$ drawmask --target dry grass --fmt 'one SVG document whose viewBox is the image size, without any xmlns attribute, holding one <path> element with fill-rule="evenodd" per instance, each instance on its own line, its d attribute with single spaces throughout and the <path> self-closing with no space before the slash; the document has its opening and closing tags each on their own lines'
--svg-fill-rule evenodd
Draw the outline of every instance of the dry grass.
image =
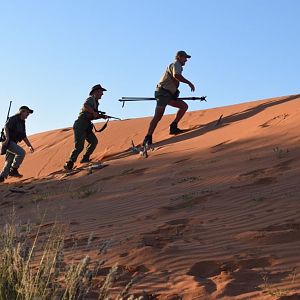
<svg viewBox="0 0 300 300">
<path fill-rule="evenodd" d="M 14 220 L 0 229 L 0 300 L 8 300 L 17 299 L 21 300 L 42 299 L 85 299 L 92 290 L 94 295 L 98 295 L 98 299 L 126 299 L 129 297 L 128 292 L 134 281 L 133 278 L 119 294 L 111 298 L 110 293 L 112 286 L 118 278 L 118 265 L 113 266 L 103 282 L 99 285 L 99 277 L 96 281 L 97 274 L 105 262 L 100 260 L 92 262 L 88 255 L 78 262 L 72 261 L 67 264 L 65 260 L 64 243 L 64 231 L 62 226 L 57 224 L 49 226 L 46 233 L 42 225 L 38 226 L 33 226 L 29 224 L 24 225 L 18 224 Z"/>
</svg>

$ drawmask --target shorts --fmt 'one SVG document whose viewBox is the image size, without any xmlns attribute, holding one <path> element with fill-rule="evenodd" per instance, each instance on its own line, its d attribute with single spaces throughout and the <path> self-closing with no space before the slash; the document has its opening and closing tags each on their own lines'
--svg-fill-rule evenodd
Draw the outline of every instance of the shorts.
<svg viewBox="0 0 300 300">
<path fill-rule="evenodd" d="M 169 92 L 166 90 L 162 90 L 164 89 L 157 88 L 154 94 L 155 97 L 157 102 L 157 106 L 164 107 L 166 107 L 171 100 L 174 100 L 174 96 Z"/>
</svg>

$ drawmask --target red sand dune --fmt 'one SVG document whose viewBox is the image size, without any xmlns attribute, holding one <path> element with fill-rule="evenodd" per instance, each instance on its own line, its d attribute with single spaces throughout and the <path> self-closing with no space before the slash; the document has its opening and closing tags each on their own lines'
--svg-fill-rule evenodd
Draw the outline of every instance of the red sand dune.
<svg viewBox="0 0 300 300">
<path fill-rule="evenodd" d="M 147 160 L 127 150 L 131 147 L 131 138 L 136 143 L 141 142 L 151 118 L 136 119 L 111 122 L 107 130 L 98 134 L 100 142 L 92 159 L 107 161 L 108 167 L 89 174 L 86 170 L 65 178 L 60 172 L 73 146 L 73 136 L 71 128 L 46 132 L 34 135 L 30 139 L 36 150 L 34 154 L 28 154 L 20 171 L 25 175 L 21 182 L 12 179 L 0 187 L 1 224 L 6 222 L 8 214 L 14 204 L 18 218 L 35 222 L 42 211 L 47 210 L 47 223 L 57 219 L 69 224 L 71 236 L 84 243 L 92 232 L 91 254 L 101 242 L 109 242 L 110 248 L 106 255 L 106 266 L 111 266 L 116 262 L 128 269 L 142 274 L 135 286 L 135 291 L 145 291 L 158 295 L 158 299 L 178 299 L 176 295 L 188 299 L 300 299 L 300 289 L 300 138 L 299 134 L 300 114 L 300 94 L 188 113 L 179 126 L 191 130 L 176 137 L 168 136 L 168 127 L 173 115 L 165 116 L 159 125 L 154 136 L 156 147 Z M 223 115 L 221 122 L 216 126 L 219 115 Z"/>
</svg>

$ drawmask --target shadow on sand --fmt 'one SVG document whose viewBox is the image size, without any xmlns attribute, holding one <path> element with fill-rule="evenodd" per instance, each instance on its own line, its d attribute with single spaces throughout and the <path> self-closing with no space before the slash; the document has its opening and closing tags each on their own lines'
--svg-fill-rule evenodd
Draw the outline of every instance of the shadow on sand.
<svg viewBox="0 0 300 300">
<path fill-rule="evenodd" d="M 235 113 L 231 115 L 223 117 L 221 120 L 215 120 L 205 124 L 195 126 L 184 133 L 177 136 L 173 136 L 167 139 L 157 143 L 155 143 L 155 147 L 160 147 L 194 138 L 198 136 L 203 135 L 207 133 L 232 124 L 236 122 L 244 120 L 250 118 L 263 111 L 273 106 L 278 105 L 300 98 L 300 94 L 297 94 L 279 98 L 279 99 L 266 102 L 240 112 Z M 105 160 L 114 160 L 124 158 L 135 154 L 131 152 L 131 148 L 129 148 L 124 151 L 118 152 L 105 157 Z"/>
</svg>

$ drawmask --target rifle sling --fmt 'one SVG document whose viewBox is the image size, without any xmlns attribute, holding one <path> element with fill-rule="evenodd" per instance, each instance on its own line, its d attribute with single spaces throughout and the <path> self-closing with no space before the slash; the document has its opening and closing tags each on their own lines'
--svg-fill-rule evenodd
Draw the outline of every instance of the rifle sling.
<svg viewBox="0 0 300 300">
<path fill-rule="evenodd" d="M 95 132 L 102 132 L 103 131 L 107 128 L 109 120 L 108 118 L 106 122 L 98 131 L 96 128 L 94 124 L 93 125 Z"/>
</svg>

